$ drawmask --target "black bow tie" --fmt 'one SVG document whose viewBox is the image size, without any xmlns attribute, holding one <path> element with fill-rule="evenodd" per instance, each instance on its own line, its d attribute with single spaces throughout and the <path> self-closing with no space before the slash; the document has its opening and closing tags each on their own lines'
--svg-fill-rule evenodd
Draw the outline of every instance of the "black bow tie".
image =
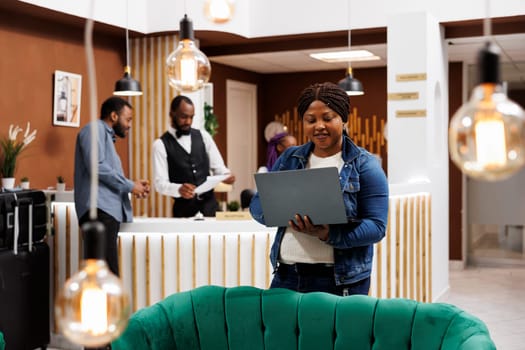
<svg viewBox="0 0 525 350">
<path fill-rule="evenodd" d="M 179 138 L 184 135 L 189 135 L 191 130 L 192 129 L 185 130 L 181 130 L 177 129 L 175 132 L 177 138 Z"/>
</svg>

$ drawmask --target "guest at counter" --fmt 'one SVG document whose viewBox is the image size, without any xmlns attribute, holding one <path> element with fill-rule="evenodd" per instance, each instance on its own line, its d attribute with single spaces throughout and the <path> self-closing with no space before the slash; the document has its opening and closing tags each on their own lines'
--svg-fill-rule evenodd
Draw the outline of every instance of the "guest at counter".
<svg viewBox="0 0 525 350">
<path fill-rule="evenodd" d="M 275 135 L 269 140 L 267 150 L 267 162 L 266 166 L 261 166 L 258 170 L 258 172 L 266 172 L 271 171 L 273 166 L 280 155 L 287 149 L 292 146 L 297 146 L 297 139 L 292 135 L 286 132 L 282 132 Z"/>
<path fill-rule="evenodd" d="M 132 222 L 132 212 L 129 193 L 133 194 L 138 198 L 146 198 L 150 191 L 149 181 L 144 179 L 134 181 L 126 178 L 124 174 L 119 156 L 114 145 L 115 137 L 125 138 L 131 126 L 132 116 L 132 106 L 124 99 L 117 97 L 110 97 L 101 105 L 101 117 L 97 124 L 98 138 L 98 180 L 97 218 L 104 224 L 106 231 L 106 260 L 111 271 L 118 277 L 119 273 L 117 243 L 117 238 L 121 222 Z M 80 225 L 89 220 L 91 171 L 91 124 L 88 124 L 80 130 L 76 141 L 74 179 L 74 194 L 75 208 Z"/>
<path fill-rule="evenodd" d="M 309 217 L 298 213 L 288 222 L 288 226 L 279 228 L 271 248 L 270 259 L 275 272 L 270 288 L 286 288 L 302 292 L 312 292 L 319 291 L 341 295 L 362 294 L 366 295 L 369 291 L 373 257 L 373 244 L 380 241 L 385 235 L 389 199 L 387 179 L 376 157 L 364 149 L 355 145 L 345 131 L 345 126 L 350 110 L 349 99 L 346 92 L 333 83 L 323 83 L 309 86 L 299 96 L 297 110 L 302 121 L 305 134 L 309 140 L 305 145 L 289 147 L 278 159 L 273 167 L 273 171 L 327 167 L 335 167 L 339 169 L 340 181 L 347 217 L 354 219 L 346 224 L 329 225 L 322 222 L 312 222 Z M 263 224 L 265 220 L 258 193 L 255 193 L 250 205 L 250 211 L 254 219 Z M 316 183 L 311 186 L 323 186 Z"/>
<path fill-rule="evenodd" d="M 154 141 L 152 154 L 154 177 L 154 187 L 157 192 L 174 198 L 173 211 L 173 217 L 191 217 L 200 212 L 205 216 L 215 216 L 218 206 L 213 190 L 196 195 L 195 188 L 205 182 L 209 175 L 218 175 L 231 174 L 223 182 L 227 184 L 233 184 L 236 178 L 225 165 L 222 157 L 211 135 L 206 130 L 198 130 L 191 127 L 195 111 L 193 102 L 187 96 L 179 95 L 172 100 L 170 108 L 170 119 L 171 125 L 163 135 Z"/>
</svg>

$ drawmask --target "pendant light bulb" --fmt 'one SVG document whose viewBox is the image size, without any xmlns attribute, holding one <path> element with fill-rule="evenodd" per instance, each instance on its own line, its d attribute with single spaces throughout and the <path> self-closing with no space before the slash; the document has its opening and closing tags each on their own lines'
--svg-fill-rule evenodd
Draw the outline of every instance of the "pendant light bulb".
<svg viewBox="0 0 525 350">
<path fill-rule="evenodd" d="M 126 328 L 130 314 L 129 299 L 119 278 L 110 271 L 104 259 L 105 253 L 105 230 L 103 224 L 99 221 L 90 221 L 81 226 L 84 237 L 84 259 L 81 264 L 81 269 L 68 279 L 58 294 L 55 306 L 55 315 L 58 326 L 64 336 L 74 343 L 88 347 L 99 347 L 104 346 L 119 336 Z"/>
<path fill-rule="evenodd" d="M 205 54 L 200 51 L 196 46 L 194 40 L 193 28 L 191 20 L 185 15 L 180 24 L 179 42 L 176 50 L 169 54 L 166 61 L 168 80 L 169 84 L 177 90 L 183 92 L 192 92 L 201 89 L 209 80 L 211 73 L 211 66 L 209 61 Z"/>
<path fill-rule="evenodd" d="M 206 17 L 211 21 L 215 23 L 221 24 L 230 21 L 233 16 L 235 6 L 233 0 L 207 0 L 204 9 Z"/>
<path fill-rule="evenodd" d="M 492 181 L 501 180 L 509 177 L 518 171 L 525 163 L 525 113 L 520 106 L 508 98 L 499 80 L 499 52 L 495 44 L 487 43 L 485 47 L 480 51 L 478 61 L 480 72 L 480 83 L 473 90 L 469 101 L 462 106 L 454 115 L 451 120 L 449 130 L 449 148 L 452 161 L 467 175 L 476 179 Z"/>
</svg>

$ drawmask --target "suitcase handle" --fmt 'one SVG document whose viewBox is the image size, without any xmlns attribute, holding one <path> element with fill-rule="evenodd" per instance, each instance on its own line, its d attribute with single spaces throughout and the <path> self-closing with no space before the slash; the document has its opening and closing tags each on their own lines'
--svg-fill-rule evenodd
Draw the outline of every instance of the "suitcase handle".
<svg viewBox="0 0 525 350">
<path fill-rule="evenodd" d="M 18 207 L 25 204 L 32 208 L 33 204 L 33 199 L 31 198 L 22 198 L 18 199 L 16 195 L 16 193 L 14 193 L 14 203 L 13 207 Z M 7 218 L 7 222 L 6 226 L 8 229 L 12 229 L 14 227 L 14 223 L 13 216 L 18 216 L 13 213 L 7 213 L 6 218 Z M 31 215 L 30 220 L 32 220 L 32 216 Z M 16 220 L 19 218 L 15 218 Z M 10 223 L 13 222 L 13 224 Z"/>
<path fill-rule="evenodd" d="M 8 227 L 10 228 L 14 227 L 14 232 L 13 247 L 14 255 L 18 254 L 19 227 L 19 208 L 21 204 L 28 204 L 28 247 L 28 251 L 31 252 L 33 247 L 33 214 L 33 200 L 30 198 L 26 198 L 18 199 L 15 192 L 14 195 L 15 200 L 14 209 L 14 214 L 10 214 L 14 216 L 14 222 L 13 226 L 9 226 L 9 221 L 10 217 L 8 213 Z"/>
<path fill-rule="evenodd" d="M 18 199 L 16 195 L 17 194 L 14 194 L 15 200 L 15 205 L 19 205 L 17 206 L 23 205 L 27 205 L 32 206 L 33 204 L 33 199 L 29 197 L 25 198 L 22 198 Z"/>
</svg>

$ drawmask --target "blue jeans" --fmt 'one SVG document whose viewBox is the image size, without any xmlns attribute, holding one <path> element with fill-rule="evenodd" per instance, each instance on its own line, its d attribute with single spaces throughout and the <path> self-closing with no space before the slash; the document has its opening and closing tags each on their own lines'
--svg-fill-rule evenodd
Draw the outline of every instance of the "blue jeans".
<svg viewBox="0 0 525 350">
<path fill-rule="evenodd" d="M 370 284 L 370 277 L 364 279 L 355 283 L 337 286 L 335 283 L 334 270 L 333 266 L 329 266 L 322 264 L 305 264 L 299 263 L 291 265 L 280 263 L 271 284 L 270 288 L 285 288 L 304 293 L 313 292 L 325 292 L 342 296 L 359 294 L 368 295 Z"/>
</svg>

